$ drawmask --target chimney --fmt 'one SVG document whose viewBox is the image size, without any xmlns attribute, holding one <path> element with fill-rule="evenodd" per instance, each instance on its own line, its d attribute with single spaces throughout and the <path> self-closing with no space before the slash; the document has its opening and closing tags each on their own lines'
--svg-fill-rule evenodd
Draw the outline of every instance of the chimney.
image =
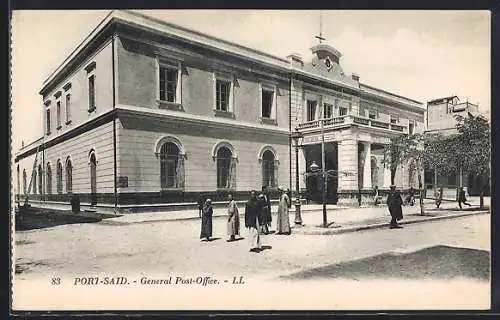
<svg viewBox="0 0 500 320">
<path fill-rule="evenodd" d="M 22 141 L 21 144 L 22 144 L 22 148 L 24 148 L 24 141 Z"/>
<path fill-rule="evenodd" d="M 352 73 L 352 76 L 351 76 L 353 80 L 359 82 L 359 78 L 360 78 L 358 74 L 354 73 Z"/>
<path fill-rule="evenodd" d="M 288 54 L 287 58 L 293 66 L 297 67 L 302 68 L 304 64 L 302 58 L 299 54 L 293 53 L 289 55 Z"/>
</svg>

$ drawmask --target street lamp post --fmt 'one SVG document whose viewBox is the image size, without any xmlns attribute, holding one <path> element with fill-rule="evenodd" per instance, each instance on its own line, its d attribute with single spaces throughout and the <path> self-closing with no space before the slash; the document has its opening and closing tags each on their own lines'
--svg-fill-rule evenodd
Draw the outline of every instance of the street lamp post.
<svg viewBox="0 0 500 320">
<path fill-rule="evenodd" d="M 298 157 L 299 151 L 299 139 L 302 138 L 302 133 L 299 132 L 298 128 L 296 128 L 294 132 L 292 134 L 292 138 L 295 142 L 295 184 L 296 188 L 295 211 L 295 224 L 298 225 L 302 225 L 303 222 L 301 216 L 301 200 L 299 184 L 299 155 Z"/>
<path fill-rule="evenodd" d="M 327 227 L 328 225 L 327 219 L 326 202 L 326 195 L 327 179 L 327 175 L 328 175 L 327 171 L 323 168 L 321 169 L 321 173 L 322 181 L 321 179 L 322 191 L 322 196 L 323 216 L 323 227 Z M 310 166 L 311 173 L 312 172 L 317 177 L 319 176 L 318 171 L 319 171 L 319 167 L 314 160 Z"/>
</svg>

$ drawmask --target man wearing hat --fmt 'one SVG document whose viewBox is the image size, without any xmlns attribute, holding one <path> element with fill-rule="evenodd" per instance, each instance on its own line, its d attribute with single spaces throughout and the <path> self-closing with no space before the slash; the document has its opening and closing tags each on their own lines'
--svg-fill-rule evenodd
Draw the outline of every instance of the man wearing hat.
<svg viewBox="0 0 500 320">
<path fill-rule="evenodd" d="M 402 207 L 401 207 L 403 202 L 402 198 L 399 192 L 396 191 L 396 186 L 391 184 L 389 193 L 387 199 L 387 205 L 391 216 L 390 227 L 391 228 L 400 228 L 402 227 L 398 225 L 397 221 L 403 218 L 402 215 Z"/>
<path fill-rule="evenodd" d="M 253 189 L 251 192 L 251 198 L 247 202 L 245 208 L 245 227 L 249 229 L 250 247 L 250 252 L 260 252 L 261 246 L 259 229 L 261 224 L 260 207 L 260 202 L 257 198 L 256 193 Z"/>
<path fill-rule="evenodd" d="M 206 199 L 204 204 L 203 205 L 202 209 L 201 226 L 200 239 L 206 239 L 206 241 L 210 241 L 210 237 L 212 236 L 212 220 L 213 212 L 212 203 L 211 199 Z"/>
</svg>

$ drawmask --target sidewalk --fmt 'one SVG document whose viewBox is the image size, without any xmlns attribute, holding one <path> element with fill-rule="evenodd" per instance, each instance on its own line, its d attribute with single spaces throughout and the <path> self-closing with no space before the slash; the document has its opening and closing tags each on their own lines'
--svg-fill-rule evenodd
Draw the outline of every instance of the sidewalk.
<svg viewBox="0 0 500 320">
<path fill-rule="evenodd" d="M 328 212 L 327 228 L 322 227 L 323 223 L 322 214 L 313 215 L 306 221 L 304 218 L 304 225 L 293 228 L 293 232 L 298 234 L 319 235 L 327 235 L 381 228 L 388 228 L 391 218 L 386 205 L 379 206 L 381 207 L 359 208 L 354 208 L 343 210 L 336 212 Z M 418 202 L 413 206 L 403 206 L 403 214 L 404 218 L 399 223 L 402 225 L 437 220 L 455 218 L 472 215 L 481 214 L 485 214 L 490 212 L 490 198 L 484 199 L 485 209 L 479 210 L 479 197 L 470 199 L 471 207 L 465 206 L 461 211 L 456 202 L 452 201 L 443 201 L 439 209 L 435 207 L 435 202 L 429 199 L 424 199 L 424 215 L 420 215 L 420 207 Z"/>
<path fill-rule="evenodd" d="M 292 227 L 292 232 L 297 234 L 312 235 L 331 235 L 359 231 L 384 228 L 389 228 L 390 216 L 391 215 L 387 214 L 385 216 L 363 219 L 365 220 L 331 219 L 329 216 L 327 228 L 322 227 L 322 220 L 315 216 L 314 223 L 307 225 Z M 489 209 L 480 210 L 476 207 L 470 209 L 468 208 L 461 211 L 457 210 L 443 209 L 445 210 L 433 209 L 428 209 L 423 216 L 418 212 L 413 212 L 404 214 L 404 219 L 398 222 L 400 225 L 404 225 L 437 220 L 457 218 L 462 217 L 481 214 L 486 214 L 490 212 Z"/>
<path fill-rule="evenodd" d="M 382 224 L 386 225 L 390 220 L 390 216 L 386 205 L 382 205 L 377 207 L 370 206 L 360 207 L 345 207 L 333 205 L 327 205 L 327 223 L 336 222 L 329 228 L 322 228 L 323 214 L 321 204 L 309 204 L 301 206 L 301 216 L 304 226 L 295 228 L 296 232 L 307 234 L 313 230 L 317 229 L 314 234 L 322 234 L 325 232 L 338 233 L 340 226 L 345 230 L 348 228 L 364 228 L 375 224 L 379 225 Z M 198 214 L 198 210 L 184 210 L 179 212 L 174 211 L 128 214 L 114 218 L 103 220 L 100 224 L 121 225 L 126 225 L 138 223 L 145 223 L 167 221 L 180 221 L 199 220 Z M 426 212 L 426 216 L 420 216 L 420 208 L 417 203 L 415 206 L 403 206 L 403 212 L 404 216 L 403 223 L 409 223 L 457 216 L 489 212 L 488 209 L 480 211 L 459 211 L 457 204 L 454 202 L 442 202 L 440 209 L 436 209 L 433 201 L 425 201 Z M 227 217 L 227 210 L 224 208 L 216 208 L 213 215 L 214 219 L 223 219 Z M 295 208 L 293 205 L 289 212 L 291 226 L 294 226 L 295 216 Z M 272 226 L 274 230 L 277 217 L 277 206 L 272 206 L 273 219 Z M 244 209 L 240 205 L 239 209 L 240 219 L 244 219 Z M 479 204 L 473 202 L 474 208 L 477 208 Z M 489 206 L 489 202 L 485 201 L 485 206 Z"/>
<path fill-rule="evenodd" d="M 327 228 L 322 227 L 323 223 L 322 204 L 307 204 L 301 206 L 302 226 L 295 226 L 295 205 L 290 208 L 289 218 L 293 229 L 293 233 L 302 234 L 319 234 L 324 235 L 387 227 L 390 220 L 390 216 L 386 205 L 357 207 L 345 207 L 334 205 L 327 205 Z M 76 218 L 98 218 L 95 222 L 102 225 L 117 226 L 124 226 L 134 224 L 173 221 L 195 221 L 199 220 L 197 209 L 155 212 L 132 213 L 121 215 L 112 215 L 99 212 L 82 212 L 75 214 L 68 210 L 49 210 L 44 215 L 49 215 L 51 220 L 66 220 L 72 216 Z M 488 213 L 490 209 L 479 210 L 479 199 L 470 199 L 473 207 L 465 207 L 463 211 L 459 210 L 456 202 L 450 201 L 443 202 L 438 210 L 435 206 L 434 201 L 428 199 L 424 200 L 426 216 L 421 216 L 418 202 L 413 206 L 403 206 L 404 219 L 400 223 L 405 224 L 457 217 L 476 214 Z M 227 215 L 227 208 L 215 208 L 213 216 L 215 220 L 225 219 Z M 273 220 L 271 230 L 275 229 L 277 218 L 277 205 L 272 206 Z M 241 222 L 244 218 L 244 207 L 240 205 L 239 209 Z M 485 206 L 489 207 L 489 197 L 485 202 Z"/>
</svg>

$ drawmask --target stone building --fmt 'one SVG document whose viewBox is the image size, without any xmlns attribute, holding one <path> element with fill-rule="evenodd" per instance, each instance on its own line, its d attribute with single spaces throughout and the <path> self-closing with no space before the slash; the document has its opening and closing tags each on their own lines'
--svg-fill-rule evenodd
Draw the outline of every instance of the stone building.
<svg viewBox="0 0 500 320">
<path fill-rule="evenodd" d="M 44 113 L 44 133 L 42 137 L 18 151 L 16 155 L 18 196 L 21 200 L 26 195 L 36 157 L 30 198 L 33 203 L 54 204 L 67 204 L 72 194 L 78 194 L 84 206 L 89 205 L 121 211 L 195 202 L 202 193 L 221 201 L 230 191 L 238 199 L 246 199 L 250 190 L 267 186 L 274 191 L 281 183 L 295 190 L 295 162 L 291 133 L 296 130 L 301 131 L 299 167 L 302 176 L 314 162 L 321 166 L 320 137 L 321 120 L 325 134 L 326 168 L 353 173 L 328 182 L 329 201 L 350 203 L 361 190 L 368 195 L 375 184 L 382 188 L 389 186 L 389 173 L 382 165 L 382 147 L 391 137 L 399 134 L 423 131 L 425 110 L 419 102 L 360 83 L 358 75 L 345 75 L 340 64 L 341 53 L 325 43 L 312 47 L 312 60 L 305 61 L 295 53 L 284 59 L 193 31 L 139 13 L 113 10 L 44 82 L 40 91 Z M 403 189 L 414 182 L 401 168 L 395 182 Z M 314 185 L 301 178 L 299 187 L 315 195 Z"/>
</svg>

